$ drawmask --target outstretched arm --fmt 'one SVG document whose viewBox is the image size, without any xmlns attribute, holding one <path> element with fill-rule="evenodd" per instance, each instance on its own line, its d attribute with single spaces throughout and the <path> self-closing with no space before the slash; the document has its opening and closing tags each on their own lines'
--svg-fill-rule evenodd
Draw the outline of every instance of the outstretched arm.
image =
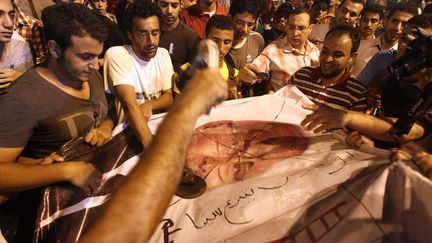
<svg viewBox="0 0 432 243">
<path fill-rule="evenodd" d="M 312 130 L 317 133 L 326 130 L 341 128 L 342 129 L 349 128 L 351 129 L 378 140 L 392 142 L 399 142 L 398 138 L 391 134 L 390 130 L 396 119 L 382 119 L 359 112 L 346 110 L 342 110 L 326 107 L 320 107 L 316 105 L 304 105 L 303 108 L 314 111 L 309 116 L 308 114 L 301 124 L 309 130 Z M 414 124 L 414 125 L 408 134 L 403 138 L 406 140 L 412 140 L 421 138 L 423 136 L 424 130 L 421 126 Z"/>
<path fill-rule="evenodd" d="M 86 236 L 80 242 L 147 242 L 163 215 L 178 185 L 183 170 L 188 142 L 193 132 L 195 122 L 198 117 L 207 111 L 213 106 L 227 97 L 227 85 L 217 69 L 196 70 L 195 75 L 186 87 L 159 128 L 157 133 L 145 155 L 114 194 L 106 210 Z"/>
</svg>

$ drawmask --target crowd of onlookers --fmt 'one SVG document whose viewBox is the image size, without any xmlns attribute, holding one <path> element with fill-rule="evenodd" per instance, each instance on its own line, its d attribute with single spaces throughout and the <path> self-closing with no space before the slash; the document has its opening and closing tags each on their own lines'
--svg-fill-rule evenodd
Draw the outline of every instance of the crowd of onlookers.
<svg viewBox="0 0 432 243">
<path fill-rule="evenodd" d="M 375 146 L 381 148 L 401 148 L 394 151 L 392 159 L 412 159 L 428 177 L 432 177 L 432 160 L 428 136 L 432 128 L 432 120 L 429 109 L 422 113 L 407 134 L 397 136 L 392 129 L 395 121 L 402 116 L 432 79 L 431 70 L 427 67 L 407 76 L 398 77 L 390 67 L 412 50 L 411 44 L 424 33 L 432 33 L 432 5 L 429 1 L 341 0 L 300 0 L 294 1 L 262 0 L 57 0 L 43 11 L 40 20 L 19 8 L 24 0 L 0 0 L 0 163 L 0 192 L 0 203 L 10 204 L 15 193 L 62 181 L 67 181 L 88 191 L 92 190 L 101 174 L 90 164 L 82 161 L 66 162 L 55 152 L 69 140 L 83 136 L 88 143 L 99 146 L 110 140 L 113 127 L 126 121 L 145 149 L 151 148 L 153 137 L 147 124 L 152 114 L 168 111 L 180 103 L 187 108 L 178 108 L 181 112 L 190 109 L 194 117 L 224 96 L 218 93 L 215 101 L 204 86 L 190 81 L 200 40 L 207 39 L 214 41 L 219 51 L 219 76 L 199 76 L 204 79 L 225 80 L 229 100 L 274 93 L 288 85 L 294 85 L 316 104 L 303 107 L 313 111 L 301 124 L 317 132 L 335 129 L 347 130 L 347 142 L 354 147 Z M 169 126 L 176 127 L 192 118 L 185 118 Z"/>
</svg>

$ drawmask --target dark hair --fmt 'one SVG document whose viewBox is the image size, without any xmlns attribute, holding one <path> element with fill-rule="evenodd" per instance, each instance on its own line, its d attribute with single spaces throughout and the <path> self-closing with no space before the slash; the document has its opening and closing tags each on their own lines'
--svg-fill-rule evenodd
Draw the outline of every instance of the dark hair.
<svg viewBox="0 0 432 243">
<path fill-rule="evenodd" d="M 379 5 L 375 4 L 367 4 L 364 8 L 361 14 L 361 16 L 364 16 L 367 12 L 379 14 L 380 19 L 382 19 L 384 15 L 385 10 Z"/>
<path fill-rule="evenodd" d="M 329 7 L 330 5 L 330 0 L 314 0 L 314 1 L 311 7 L 313 8 L 315 6 L 320 4 L 321 3 L 326 3 Z"/>
<path fill-rule="evenodd" d="M 416 16 L 407 21 L 406 25 L 409 25 L 410 27 L 431 28 L 432 28 L 432 14 L 421 14 L 423 15 Z"/>
<path fill-rule="evenodd" d="M 312 24 L 312 19 L 311 14 L 309 10 L 305 8 L 297 8 L 289 15 L 299 15 L 304 13 L 308 15 L 309 19 L 309 24 Z"/>
<path fill-rule="evenodd" d="M 288 19 L 290 15 L 294 10 L 294 7 L 289 3 L 285 2 L 285 3 L 280 4 L 276 11 L 274 15 L 274 19 L 279 19 L 283 17 L 286 19 Z"/>
<path fill-rule="evenodd" d="M 162 23 L 162 16 L 159 8 L 149 0 L 137 0 L 131 4 L 126 10 L 124 15 L 122 24 L 123 28 L 123 30 L 128 31 L 132 30 L 133 24 L 133 20 L 136 18 L 148 18 L 154 16 L 158 18 L 159 23 Z"/>
<path fill-rule="evenodd" d="M 365 6 L 365 2 L 362 0 L 348 0 L 350 1 L 357 4 L 362 4 L 363 8 Z M 343 0 L 339 6 L 339 8 L 344 4 L 347 0 Z"/>
<path fill-rule="evenodd" d="M 422 12 L 422 14 L 432 14 L 432 3 L 431 5 L 430 3 L 426 5 Z"/>
<path fill-rule="evenodd" d="M 207 36 L 210 32 L 211 28 L 216 28 L 224 30 L 234 30 L 234 28 L 233 23 L 231 18 L 225 15 L 213 15 L 209 20 L 206 25 L 205 31 L 206 35 Z"/>
<path fill-rule="evenodd" d="M 101 19 L 85 6 L 81 4 L 65 4 L 49 6 L 42 11 L 42 16 L 44 39 L 47 43 L 50 40 L 54 40 L 63 50 L 71 45 L 71 36 L 75 36 L 82 37 L 88 34 L 93 38 L 101 42 L 106 40 L 108 33 L 107 29 Z"/>
<path fill-rule="evenodd" d="M 351 50 L 351 54 L 357 52 L 360 42 L 360 35 L 358 31 L 353 27 L 349 25 L 343 24 L 334 27 L 328 31 L 325 37 L 325 39 L 335 36 L 335 37 L 339 37 L 345 35 L 346 35 L 351 39 L 352 45 Z"/>
<path fill-rule="evenodd" d="M 246 12 L 251 13 L 254 19 L 256 20 L 259 16 L 260 14 L 257 0 L 233 0 L 231 3 L 229 10 L 229 14 L 233 17 L 237 14 L 241 14 Z"/>
<path fill-rule="evenodd" d="M 388 19 L 389 19 L 393 16 L 396 11 L 408 13 L 414 15 L 412 16 L 417 16 L 418 14 L 418 9 L 415 3 L 411 2 L 402 2 L 397 4 L 389 10 Z"/>
</svg>

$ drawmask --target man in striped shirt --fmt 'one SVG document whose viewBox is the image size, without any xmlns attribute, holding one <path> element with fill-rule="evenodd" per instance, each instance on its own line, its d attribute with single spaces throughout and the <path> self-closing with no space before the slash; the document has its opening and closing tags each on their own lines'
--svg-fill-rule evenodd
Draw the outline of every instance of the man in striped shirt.
<svg viewBox="0 0 432 243">
<path fill-rule="evenodd" d="M 356 57 L 360 39 L 359 34 L 353 27 L 346 25 L 341 25 L 335 27 L 329 31 L 325 37 L 324 45 L 319 57 L 320 67 L 303 67 L 290 78 L 290 83 L 296 86 L 315 103 L 340 109 L 344 109 L 360 111 L 365 111 L 367 107 L 366 102 L 367 91 L 366 87 L 362 84 L 350 73 L 348 68 L 352 63 Z"/>
</svg>

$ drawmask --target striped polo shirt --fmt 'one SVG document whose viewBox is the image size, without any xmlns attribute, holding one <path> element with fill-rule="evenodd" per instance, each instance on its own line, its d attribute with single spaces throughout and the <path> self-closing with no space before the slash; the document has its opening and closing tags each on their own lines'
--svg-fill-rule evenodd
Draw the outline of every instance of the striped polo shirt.
<svg viewBox="0 0 432 243">
<path fill-rule="evenodd" d="M 345 109 L 359 111 L 365 111 L 367 107 L 366 99 L 367 95 L 367 88 L 361 83 L 348 71 L 334 84 L 328 86 L 324 86 L 320 77 L 320 71 L 319 67 L 303 67 L 294 74 L 290 79 L 290 83 L 296 86 L 316 104 L 324 105 L 340 109 Z"/>
</svg>

